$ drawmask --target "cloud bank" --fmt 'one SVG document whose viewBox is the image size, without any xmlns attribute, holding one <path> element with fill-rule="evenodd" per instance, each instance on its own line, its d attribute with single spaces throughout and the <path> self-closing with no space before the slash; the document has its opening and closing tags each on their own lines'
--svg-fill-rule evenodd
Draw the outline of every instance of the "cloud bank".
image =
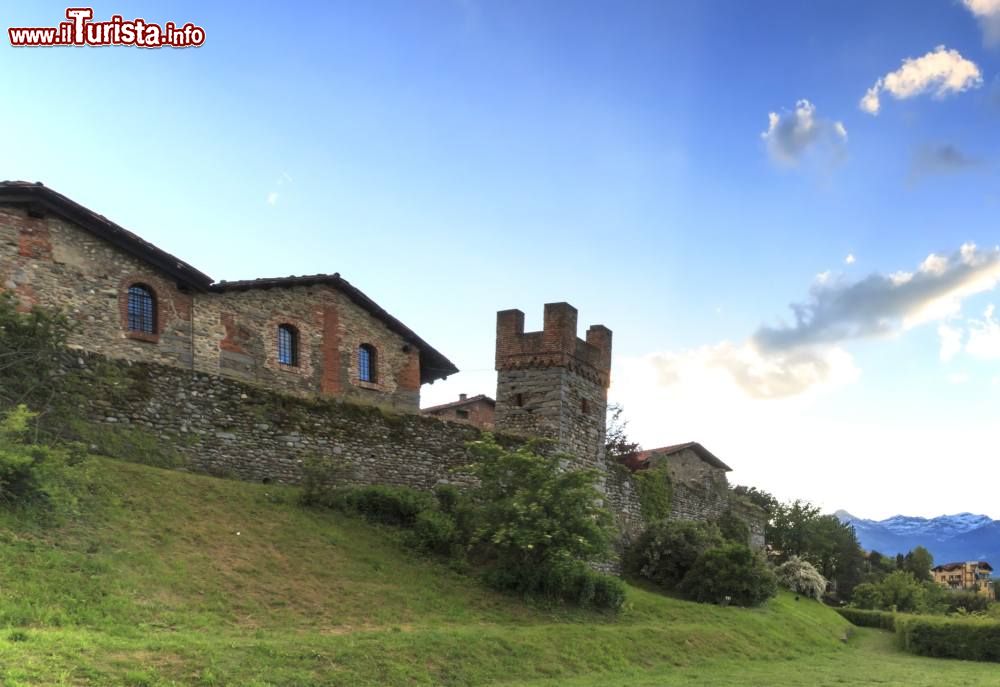
<svg viewBox="0 0 1000 687">
<path fill-rule="evenodd" d="M 881 108 L 880 94 L 887 93 L 899 100 L 911 98 L 929 92 L 935 97 L 940 98 L 981 86 L 983 82 L 981 70 L 975 63 L 965 58 L 956 50 L 948 50 L 943 45 L 919 58 L 906 58 L 900 68 L 879 78 L 860 101 L 859 105 L 862 110 L 872 115 L 877 115 Z"/>
<path fill-rule="evenodd" d="M 781 113 L 769 112 L 769 127 L 761 135 L 773 160 L 779 163 L 792 166 L 797 165 L 810 150 L 824 146 L 830 148 L 838 156 L 847 140 L 847 132 L 842 122 L 826 120 L 817 116 L 815 105 L 805 99 L 797 101 L 794 112 Z"/>
<path fill-rule="evenodd" d="M 823 281 L 813 284 L 808 302 L 790 304 L 795 320 L 791 325 L 760 327 L 751 339 L 763 352 L 782 352 L 805 346 L 838 344 L 854 339 L 891 335 L 921 323 L 944 318 L 958 311 L 963 299 L 974 294 L 992 290 L 1000 280 L 1000 249 L 980 250 L 973 244 L 966 244 L 950 257 L 931 253 L 913 272 L 898 272 L 887 275 L 875 274 L 855 283 Z"/>
</svg>

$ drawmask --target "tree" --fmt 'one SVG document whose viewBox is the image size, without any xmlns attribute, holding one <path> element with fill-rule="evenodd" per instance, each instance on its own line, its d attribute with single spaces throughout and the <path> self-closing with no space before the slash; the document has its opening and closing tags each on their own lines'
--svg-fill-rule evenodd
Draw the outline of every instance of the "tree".
<svg viewBox="0 0 1000 687">
<path fill-rule="evenodd" d="M 792 591 L 815 599 L 820 600 L 826 589 L 827 581 L 810 563 L 794 556 L 775 569 L 779 585 Z"/>
<path fill-rule="evenodd" d="M 626 431 L 628 422 L 624 417 L 624 408 L 619 404 L 610 404 L 607 410 L 606 441 L 606 455 L 609 461 L 616 463 L 633 456 L 641 450 L 640 445 L 629 438 Z"/>
<path fill-rule="evenodd" d="M 648 526 L 625 554 L 625 568 L 628 573 L 642 577 L 666 589 L 674 588 L 685 576 L 704 552 L 723 544 L 723 538 L 715 524 L 683 520 L 662 520 Z"/>
<path fill-rule="evenodd" d="M 475 538 L 488 544 L 500 567 L 514 578 L 531 575 L 550 566 L 572 560 L 590 561 L 608 556 L 612 522 L 611 516 L 601 505 L 600 494 L 595 485 L 599 474 L 593 470 L 562 470 L 560 463 L 566 457 L 559 454 L 544 456 L 535 452 L 530 444 L 511 451 L 503 448 L 488 434 L 484 439 L 468 444 L 476 462 L 469 469 L 481 482 L 473 496 L 481 509 Z"/>
<path fill-rule="evenodd" d="M 56 393 L 52 381 L 58 367 L 59 357 L 63 352 L 70 325 L 64 317 L 52 311 L 34 307 L 28 312 L 19 312 L 14 298 L 9 293 L 0 293 L 0 408 L 11 408 L 24 404 L 36 411 L 45 412 Z"/>
<path fill-rule="evenodd" d="M 932 579 L 931 570 L 933 566 L 933 556 L 927 549 L 921 546 L 917 546 L 907 554 L 904 559 L 904 569 L 912 574 L 919 581 L 926 581 Z"/>
<path fill-rule="evenodd" d="M 900 612 L 915 612 L 922 607 L 924 599 L 924 590 L 922 586 L 910 572 L 899 570 L 888 575 L 878 586 L 882 596 L 882 607 L 888 610 L 894 610 Z"/>
</svg>

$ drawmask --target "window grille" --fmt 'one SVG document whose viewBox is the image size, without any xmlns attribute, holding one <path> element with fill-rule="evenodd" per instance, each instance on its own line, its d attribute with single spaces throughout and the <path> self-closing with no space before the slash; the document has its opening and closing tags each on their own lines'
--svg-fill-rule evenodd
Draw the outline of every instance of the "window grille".
<svg viewBox="0 0 1000 687">
<path fill-rule="evenodd" d="M 290 325 L 284 324 L 278 326 L 278 363 L 293 366 L 298 365 L 298 339 L 296 329 Z"/>
<path fill-rule="evenodd" d="M 363 344 L 359 347 L 358 356 L 358 379 L 363 382 L 375 383 L 377 379 L 376 354 L 375 348 L 368 344 Z"/>
<path fill-rule="evenodd" d="M 148 287 L 137 284 L 129 287 L 128 291 L 127 312 L 127 324 L 130 331 L 151 334 L 155 334 L 156 318 L 155 300 L 152 292 Z"/>
</svg>

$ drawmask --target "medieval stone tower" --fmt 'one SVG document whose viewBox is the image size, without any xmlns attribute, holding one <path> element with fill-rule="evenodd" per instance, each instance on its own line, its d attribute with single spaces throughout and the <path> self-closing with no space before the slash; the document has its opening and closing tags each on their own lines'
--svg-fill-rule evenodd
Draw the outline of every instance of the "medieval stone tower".
<svg viewBox="0 0 1000 687">
<path fill-rule="evenodd" d="M 517 309 L 498 312 L 495 368 L 498 373 L 495 416 L 496 430 L 554 440 L 557 448 L 578 458 L 581 467 L 604 469 L 606 408 L 610 373 L 612 332 L 602 325 L 591 326 L 587 331 L 585 341 L 577 338 L 577 309 L 566 303 L 549 303 L 544 306 L 544 331 L 525 333 L 524 328 L 524 313 Z"/>
</svg>

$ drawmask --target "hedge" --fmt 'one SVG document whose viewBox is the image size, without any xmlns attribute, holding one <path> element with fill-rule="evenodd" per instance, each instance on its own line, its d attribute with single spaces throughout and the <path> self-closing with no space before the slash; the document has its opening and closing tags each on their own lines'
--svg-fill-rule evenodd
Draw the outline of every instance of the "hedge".
<svg viewBox="0 0 1000 687">
<path fill-rule="evenodd" d="M 893 631 L 896 627 L 896 615 L 890 612 L 858 609 L 854 608 L 835 608 L 836 611 L 847 620 L 854 625 L 864 627 L 869 627 Z"/>
<path fill-rule="evenodd" d="M 924 656 L 962 659 L 967 660 L 1000 662 L 1000 622 L 983 619 L 961 619 L 940 617 L 916 616 L 898 617 L 895 624 L 897 636 L 903 649 L 909 652 Z"/>
</svg>

